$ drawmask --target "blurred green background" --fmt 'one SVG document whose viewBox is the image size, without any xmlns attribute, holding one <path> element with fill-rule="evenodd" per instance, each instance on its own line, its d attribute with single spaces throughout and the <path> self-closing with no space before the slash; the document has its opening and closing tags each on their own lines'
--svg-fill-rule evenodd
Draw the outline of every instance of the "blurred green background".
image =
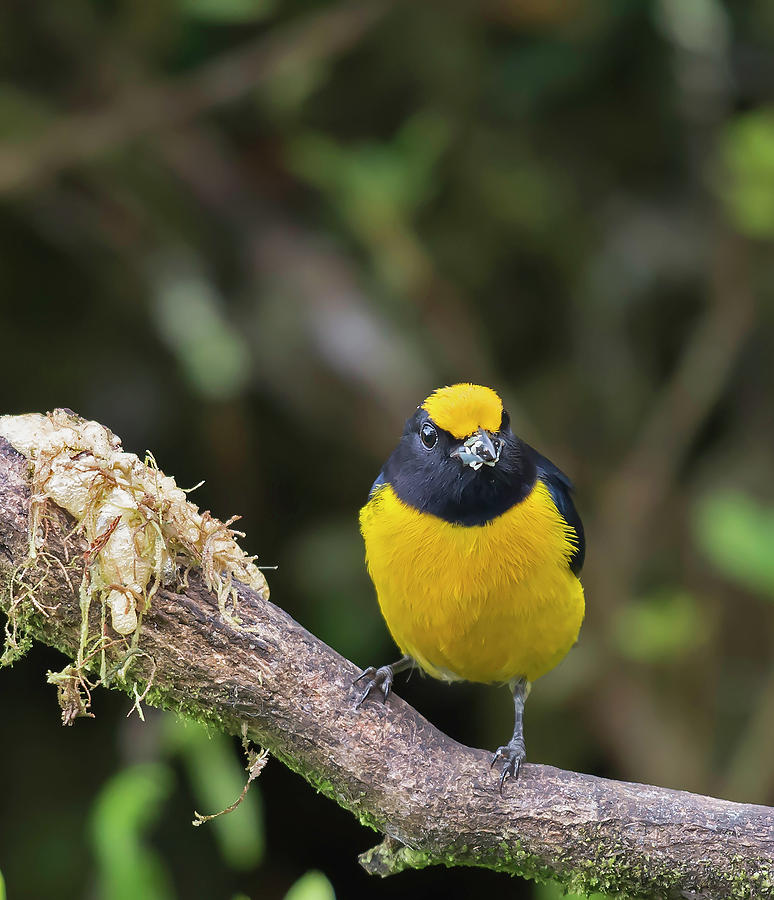
<svg viewBox="0 0 774 900">
<path fill-rule="evenodd" d="M 434 387 L 464 379 L 488 383 L 504 395 L 517 432 L 572 474 L 587 532 L 587 618 L 579 644 L 560 667 L 537 683 L 526 712 L 530 760 L 611 776 L 774 805 L 774 62 L 774 5 L 768 0 L 492 0 L 344 5 L 273 0 L 6 0 L 0 7 L 0 411 L 23 412 L 66 406 L 110 426 L 133 452 L 150 450 L 183 487 L 206 480 L 193 499 L 220 517 L 241 513 L 247 548 L 269 566 L 273 600 L 361 666 L 395 657 L 364 569 L 355 514 L 409 414 Z M 244 777 L 238 745 L 150 710 L 142 725 L 122 695 L 96 692 L 94 718 L 64 731 L 45 672 L 65 664 L 56 652 L 38 647 L 0 676 L 3 766 L 0 794 L 0 865 L 8 898 L 265 898 L 456 897 L 473 893 L 552 900 L 558 892 L 487 872 L 430 870 L 376 882 L 360 872 L 354 858 L 377 838 L 272 760 L 239 811 L 195 830 L 192 811 L 213 812 L 235 799 Z M 413 678 L 397 690 L 439 726 L 464 742 L 494 749 L 511 733 L 508 691 Z"/>
</svg>

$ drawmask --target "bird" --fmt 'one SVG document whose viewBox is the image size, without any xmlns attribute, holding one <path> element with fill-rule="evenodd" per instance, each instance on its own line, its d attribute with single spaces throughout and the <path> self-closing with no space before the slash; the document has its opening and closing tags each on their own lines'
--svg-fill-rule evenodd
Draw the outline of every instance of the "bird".
<svg viewBox="0 0 774 900">
<path fill-rule="evenodd" d="M 417 666 L 435 679 L 509 685 L 514 699 L 514 727 L 511 739 L 494 752 L 490 768 L 500 761 L 499 791 L 509 778 L 517 779 L 526 757 L 523 724 L 524 706 L 533 682 L 556 666 L 576 643 L 585 613 L 584 591 L 579 578 L 585 555 L 584 529 L 572 499 L 573 483 L 557 466 L 514 434 L 500 396 L 491 388 L 468 382 L 435 389 L 406 421 L 402 437 L 373 484 L 359 516 L 367 566 L 385 623 L 403 655 L 395 664 L 366 668 L 354 681 L 365 683 L 356 705 L 359 709 L 370 695 L 389 698 L 395 674 Z"/>
</svg>

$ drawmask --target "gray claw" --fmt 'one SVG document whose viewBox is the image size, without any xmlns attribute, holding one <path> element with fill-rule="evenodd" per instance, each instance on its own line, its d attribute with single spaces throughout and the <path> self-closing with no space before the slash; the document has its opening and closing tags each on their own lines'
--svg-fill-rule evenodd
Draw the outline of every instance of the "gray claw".
<svg viewBox="0 0 774 900">
<path fill-rule="evenodd" d="M 494 754 L 491 762 L 490 769 L 500 759 L 504 760 L 502 770 L 499 781 L 499 789 L 501 796 L 503 793 L 503 786 L 508 778 L 517 779 L 522 765 L 526 757 L 526 751 L 523 741 L 516 741 L 500 747 L 497 750 Z"/>
<path fill-rule="evenodd" d="M 354 708 L 359 709 L 364 702 L 375 688 L 381 690 L 383 697 L 383 702 L 386 702 L 390 694 L 394 677 L 392 665 L 386 665 L 377 669 L 370 665 L 353 681 L 353 685 L 364 678 L 369 678 L 365 688 Z"/>
</svg>

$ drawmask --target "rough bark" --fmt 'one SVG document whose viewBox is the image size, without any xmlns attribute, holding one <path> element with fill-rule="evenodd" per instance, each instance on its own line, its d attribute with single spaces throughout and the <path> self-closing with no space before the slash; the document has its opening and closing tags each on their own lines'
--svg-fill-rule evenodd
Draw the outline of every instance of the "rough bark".
<svg viewBox="0 0 774 900">
<path fill-rule="evenodd" d="M 143 691 L 154 668 L 148 702 L 208 722 L 234 735 L 247 723 L 249 736 L 366 824 L 386 835 L 382 843 L 360 857 L 367 872 L 383 875 L 436 864 L 479 866 L 539 879 L 555 878 L 572 890 L 608 892 L 634 898 L 759 898 L 774 896 L 774 809 L 736 803 L 645 785 L 622 783 L 529 763 L 500 797 L 487 752 L 462 746 L 443 734 L 394 694 L 385 705 L 370 702 L 356 711 L 355 666 L 309 633 L 278 607 L 248 588 L 239 588 L 242 622 L 260 626 L 259 634 L 237 630 L 220 617 L 217 600 L 193 571 L 185 589 L 160 590 L 143 622 L 139 646 L 146 655 L 137 655 L 125 680 L 115 679 L 116 688 Z M 69 517 L 56 509 L 47 526 L 46 550 L 65 565 L 50 564 L 35 597 L 40 605 L 55 608 L 46 614 L 26 603 L 20 611 L 31 635 L 73 657 L 78 647 L 81 620 L 76 577 L 68 580 L 65 566 L 84 565 L 74 548 Z M 11 577 L 28 555 L 28 462 L 0 437 L 0 609 L 9 610 Z M 126 655 L 126 643 L 119 639 L 108 652 L 109 661 L 118 662 Z M 31 584 L 42 571 L 27 570 L 25 580 Z M 99 629 L 99 610 L 94 609 L 94 628 Z"/>
</svg>

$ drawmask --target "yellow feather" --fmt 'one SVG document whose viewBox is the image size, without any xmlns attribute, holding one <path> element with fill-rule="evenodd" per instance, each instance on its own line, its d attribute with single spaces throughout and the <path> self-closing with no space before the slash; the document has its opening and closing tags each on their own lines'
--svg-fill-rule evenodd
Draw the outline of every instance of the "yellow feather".
<svg viewBox="0 0 774 900">
<path fill-rule="evenodd" d="M 426 399 L 422 405 L 436 425 L 449 432 L 457 439 L 464 439 L 475 433 L 479 427 L 492 432 L 499 430 L 503 412 L 502 401 L 495 391 L 487 387 L 467 383 L 463 383 L 438 389 Z"/>
<path fill-rule="evenodd" d="M 584 615 L 584 590 L 568 564 L 575 547 L 575 534 L 559 514 L 544 483 L 538 481 L 528 497 L 482 526 L 455 525 L 402 503 L 389 484 L 379 487 L 360 513 L 360 524 L 365 543 L 368 568 L 375 585 L 382 613 L 397 645 L 433 677 L 481 682 L 503 682 L 523 675 L 531 682 L 555 666 L 575 643 Z"/>
</svg>

